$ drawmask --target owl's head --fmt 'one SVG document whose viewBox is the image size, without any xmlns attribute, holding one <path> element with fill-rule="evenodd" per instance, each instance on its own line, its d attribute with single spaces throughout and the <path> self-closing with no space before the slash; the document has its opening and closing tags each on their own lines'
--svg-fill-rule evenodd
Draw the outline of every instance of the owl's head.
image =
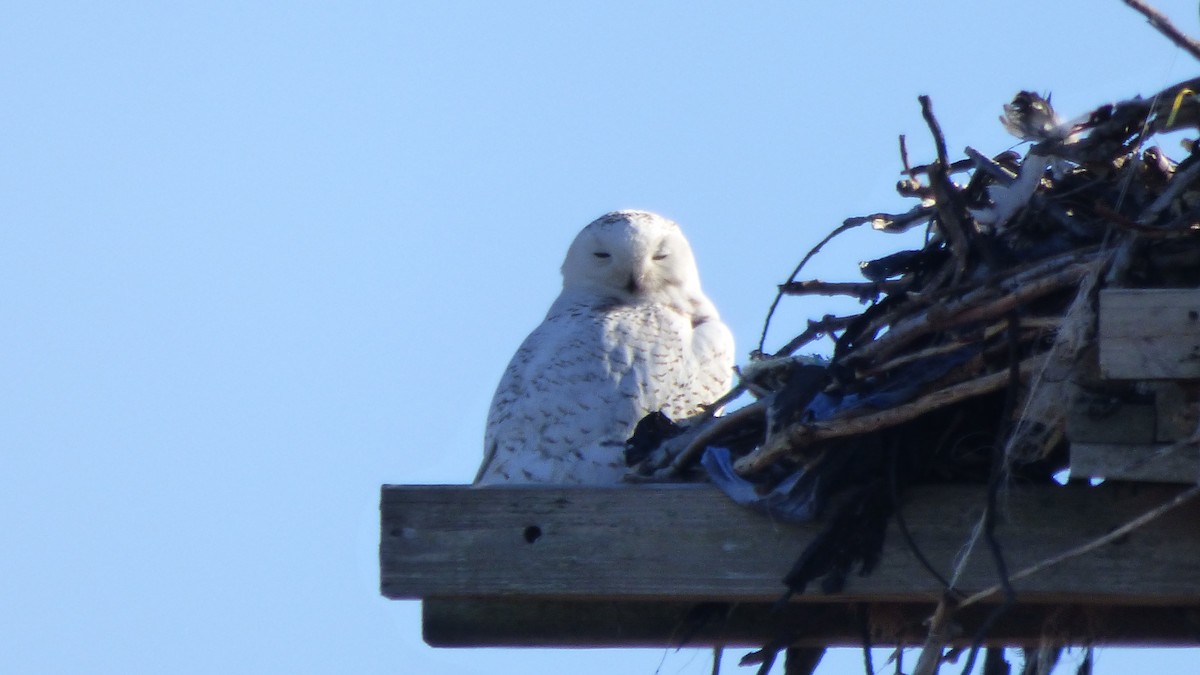
<svg viewBox="0 0 1200 675">
<path fill-rule="evenodd" d="M 572 242 L 562 267 L 564 292 L 575 291 L 599 294 L 622 303 L 661 302 L 684 304 L 696 297 L 703 298 L 697 269 L 691 248 L 677 224 L 659 215 L 645 211 L 625 210 L 606 214 L 586 226 Z"/>
</svg>

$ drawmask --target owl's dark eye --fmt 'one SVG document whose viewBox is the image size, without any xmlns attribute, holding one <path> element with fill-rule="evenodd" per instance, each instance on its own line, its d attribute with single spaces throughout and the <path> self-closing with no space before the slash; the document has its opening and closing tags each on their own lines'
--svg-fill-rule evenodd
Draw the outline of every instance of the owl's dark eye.
<svg viewBox="0 0 1200 675">
<path fill-rule="evenodd" d="M 597 258 L 601 259 L 605 259 L 610 258 L 610 254 L 606 252 L 594 252 L 593 255 Z"/>
<path fill-rule="evenodd" d="M 667 253 L 660 253 L 653 256 L 652 259 L 656 261 L 660 261 L 665 259 L 669 256 L 668 255 Z"/>
</svg>

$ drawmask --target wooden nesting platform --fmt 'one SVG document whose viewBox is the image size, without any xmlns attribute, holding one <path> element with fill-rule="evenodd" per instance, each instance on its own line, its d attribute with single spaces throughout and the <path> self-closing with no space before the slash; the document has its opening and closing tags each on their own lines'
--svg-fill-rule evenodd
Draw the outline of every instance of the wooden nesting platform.
<svg viewBox="0 0 1200 675">
<path fill-rule="evenodd" d="M 777 615 L 771 608 L 783 590 L 780 580 L 821 525 L 787 525 L 739 507 L 708 485 L 597 488 L 540 487 L 384 486 L 382 494 L 381 590 L 392 599 L 424 599 L 424 639 L 434 646 L 664 646 L 674 644 L 693 622 L 700 624 L 690 644 L 758 644 L 772 637 L 781 615 L 792 625 L 808 626 L 796 644 L 861 645 L 863 609 L 875 644 L 919 644 L 942 588 L 919 564 L 892 525 L 880 565 L 869 577 L 851 576 L 843 594 L 810 593 L 797 597 Z M 1191 503 L 1169 513 L 1117 542 L 1014 583 L 1020 601 L 990 633 L 992 641 L 1007 644 L 1035 644 L 1049 627 L 1065 639 L 1120 644 L 1200 645 L 1200 504 Z M 1127 485 L 1013 488 L 998 533 L 1013 571 L 1105 534 L 1180 492 L 1179 486 Z M 986 502 L 978 487 L 948 486 L 914 491 L 905 501 L 905 513 L 913 538 L 934 565 L 947 575 Z M 958 587 L 970 593 L 992 585 L 997 580 L 990 558 L 982 548 L 974 552 Z M 964 642 L 990 608 L 983 604 L 961 615 Z"/>
<path fill-rule="evenodd" d="M 638 485 L 597 488 L 547 487 L 383 486 L 381 504 L 381 593 L 390 599 L 423 599 L 425 641 L 436 646 L 660 647 L 678 645 L 686 634 L 689 645 L 758 646 L 779 636 L 783 625 L 796 646 L 859 646 L 867 634 L 874 645 L 921 645 L 929 630 L 925 622 L 942 596 L 942 586 L 919 562 L 892 520 L 879 566 L 868 576 L 851 576 L 841 594 L 825 594 L 815 588 L 778 607 L 784 575 L 824 524 L 784 524 L 739 506 L 708 485 Z M 1107 534 L 1187 490 L 1200 474 L 1200 459 L 1193 446 L 1178 443 L 1196 430 L 1200 375 L 1200 291 L 1103 291 L 1098 335 L 1100 380 L 1136 383 L 1134 397 L 1070 401 L 1069 430 L 1073 476 L 1106 479 L 1101 485 L 1013 486 L 1004 492 L 997 533 L 1010 572 L 1020 571 Z M 1013 581 L 1018 600 L 987 633 L 988 644 L 1035 645 L 1047 635 L 1064 644 L 1200 646 L 1200 500 L 1192 500 L 1114 541 Z M 943 576 L 949 576 L 986 504 L 983 486 L 951 485 L 914 489 L 905 495 L 902 510 L 914 543 Z M 999 580 L 991 557 L 981 543 L 971 553 L 956 586 L 967 595 L 991 587 Z M 957 611 L 951 644 L 969 644 L 996 600 Z"/>
</svg>

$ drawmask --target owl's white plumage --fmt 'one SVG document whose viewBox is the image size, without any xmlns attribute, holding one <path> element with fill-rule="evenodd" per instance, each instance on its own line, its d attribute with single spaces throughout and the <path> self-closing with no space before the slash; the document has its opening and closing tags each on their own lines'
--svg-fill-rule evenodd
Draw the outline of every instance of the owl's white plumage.
<svg viewBox="0 0 1200 675">
<path fill-rule="evenodd" d="M 543 321 L 523 342 L 503 375 L 491 405 L 485 435 L 485 456 L 476 483 L 554 483 L 609 484 L 619 482 L 625 473 L 623 445 L 642 416 L 660 410 L 676 421 L 691 416 L 721 396 L 730 387 L 733 371 L 733 337 L 704 293 L 691 249 L 676 223 L 645 211 L 618 211 L 603 216 L 585 227 L 571 244 L 562 267 L 563 289 Z"/>
</svg>

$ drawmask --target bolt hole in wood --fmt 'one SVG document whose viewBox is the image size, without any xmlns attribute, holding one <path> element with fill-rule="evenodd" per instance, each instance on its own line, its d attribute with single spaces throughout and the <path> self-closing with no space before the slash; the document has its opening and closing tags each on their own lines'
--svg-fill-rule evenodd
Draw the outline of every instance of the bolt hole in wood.
<svg viewBox="0 0 1200 675">
<path fill-rule="evenodd" d="M 524 540 L 528 543 L 533 544 L 542 536 L 542 532 L 541 528 L 535 525 L 532 525 L 525 528 L 523 532 Z"/>
</svg>

